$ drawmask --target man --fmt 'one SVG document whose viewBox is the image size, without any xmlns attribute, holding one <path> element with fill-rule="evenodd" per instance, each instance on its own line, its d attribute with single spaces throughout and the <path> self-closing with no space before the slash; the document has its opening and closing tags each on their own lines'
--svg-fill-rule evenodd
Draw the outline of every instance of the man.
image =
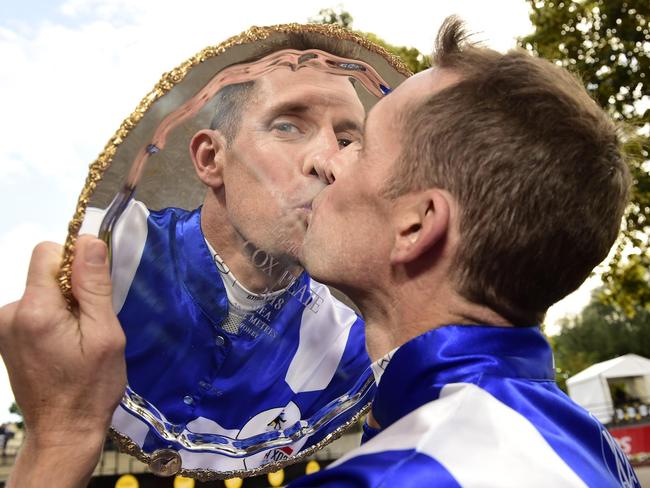
<svg viewBox="0 0 650 488">
<path fill-rule="evenodd" d="M 550 305 L 577 287 L 607 252 L 616 236 L 629 188 L 629 174 L 621 159 L 613 125 L 573 78 L 561 69 L 519 53 L 501 54 L 463 44 L 462 24 L 453 19 L 445 23 L 439 35 L 433 68 L 408 80 L 369 112 L 362 146 L 338 155 L 319 168 L 332 184 L 315 199 L 301 259 L 313 275 L 344 288 L 359 304 L 366 320 L 369 356 L 388 363 L 380 380 L 366 443 L 326 469 L 296 482 L 294 486 L 368 487 L 477 486 L 640 486 L 628 462 L 602 426 L 559 391 L 553 381 L 552 352 L 536 325 Z M 25 317 L 23 322 L 5 319 L 4 329 L 17 330 L 33 327 Z M 350 237 L 344 242 L 332 237 L 334 231 Z M 34 469 L 53 459 L 53 453 Z M 77 280 L 85 279 L 81 268 Z"/>
<path fill-rule="evenodd" d="M 14 437 L 14 433 L 9 427 L 10 423 L 4 423 L 0 425 L 0 440 L 1 456 L 4 458 L 6 455 L 6 448 L 9 441 Z"/>
<path fill-rule="evenodd" d="M 315 199 L 301 259 L 313 277 L 340 288 L 358 304 L 366 322 L 367 348 L 372 360 L 388 361 L 376 393 L 365 444 L 321 472 L 295 486 L 481 486 L 572 487 L 639 486 L 635 474 L 613 438 L 597 420 L 565 396 L 555 384 L 552 351 L 538 327 L 548 307 L 578 287 L 607 254 L 617 236 L 628 195 L 630 175 L 620 154 L 615 126 L 573 77 L 554 65 L 519 52 L 503 54 L 463 44 L 462 24 L 450 19 L 439 34 L 432 69 L 412 77 L 373 108 L 366 121 L 362 149 L 335 156 L 322 169 L 333 183 Z M 352 236 L 343 242 L 336 235 Z"/>
<path fill-rule="evenodd" d="M 225 86 L 216 95 L 216 110 L 211 127 L 196 132 L 188 147 L 197 175 L 206 188 L 203 205 L 193 211 L 171 208 L 151 212 L 141 203 L 133 200 L 116 226 L 112 242 L 113 274 L 113 305 L 127 336 L 126 357 L 129 388 L 153 405 L 175 429 L 240 438 L 284 428 L 309 418 L 330 402 L 351 390 L 368 370 L 370 363 L 365 351 L 363 322 L 353 311 L 334 298 L 325 286 L 310 279 L 297 261 L 296 251 L 301 245 L 313 197 L 324 187 L 313 167 L 360 137 L 365 111 L 349 78 L 302 66 L 298 71 L 280 67 L 248 82 Z M 148 453 L 168 446 L 169 441 L 121 407 L 116 412 L 112 423 L 118 431 L 128 435 Z M 353 55 L 329 43 L 323 45 L 297 37 L 271 49 L 326 48 L 340 55 Z M 97 234 L 104 212 L 90 208 L 81 231 Z M 220 470 L 245 469 L 246 461 L 224 458 Z M 306 438 L 292 447 L 272 454 L 286 457 L 302 447 Z M 309 442 L 329 433 L 325 429 Z M 331 422 L 330 431 L 339 424 Z"/>
</svg>

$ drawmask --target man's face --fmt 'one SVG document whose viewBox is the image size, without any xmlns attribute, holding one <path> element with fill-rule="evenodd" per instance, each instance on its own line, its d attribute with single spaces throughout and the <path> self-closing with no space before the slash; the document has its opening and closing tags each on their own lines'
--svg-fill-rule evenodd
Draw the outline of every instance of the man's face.
<svg viewBox="0 0 650 488">
<path fill-rule="evenodd" d="M 368 114 L 361 143 L 352 145 L 334 156 L 328 163 L 333 170 L 335 181 L 323 190 L 314 201 L 301 255 L 301 259 L 308 272 L 315 278 L 344 290 L 350 286 L 357 288 L 374 286 L 383 273 L 389 273 L 390 254 L 395 241 L 394 225 L 396 200 L 391 200 L 384 197 L 385 190 L 395 172 L 395 166 L 401 153 L 401 133 L 408 130 L 408 121 L 401 120 L 400 115 L 409 106 L 457 82 L 458 78 L 452 73 L 431 69 L 413 76 L 400 85 L 396 90 L 376 104 Z"/>
<path fill-rule="evenodd" d="M 365 112 L 353 86 L 346 77 L 331 75 L 309 68 L 304 68 L 295 72 L 281 67 L 257 79 L 253 93 L 243 111 L 237 135 L 225 150 L 224 183 L 229 219 L 244 239 L 272 254 L 295 258 L 301 246 L 312 201 L 324 185 L 312 171 L 313 165 L 330 157 L 348 144 L 360 140 Z"/>
</svg>

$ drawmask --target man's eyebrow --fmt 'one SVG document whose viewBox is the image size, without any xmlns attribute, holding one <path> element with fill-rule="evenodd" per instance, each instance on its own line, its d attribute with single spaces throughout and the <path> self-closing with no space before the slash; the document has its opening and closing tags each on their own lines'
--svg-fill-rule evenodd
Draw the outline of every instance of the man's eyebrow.
<svg viewBox="0 0 650 488">
<path fill-rule="evenodd" d="M 270 111 L 276 114 L 289 113 L 295 113 L 299 114 L 322 107 L 339 106 L 344 103 L 343 99 L 333 99 L 329 96 L 325 96 L 318 94 L 310 94 L 302 97 L 298 100 L 294 99 L 290 100 L 280 101 L 276 104 L 270 106 Z"/>
<path fill-rule="evenodd" d="M 355 120 L 350 119 L 346 119 L 336 124 L 334 128 L 335 131 L 354 131 L 360 133 L 358 134 L 363 134 L 365 123 L 365 117 L 363 122 L 360 124 Z"/>
<path fill-rule="evenodd" d="M 282 114 L 299 114 L 304 113 L 310 110 L 310 106 L 308 104 L 294 101 L 287 102 L 283 102 L 271 107 L 270 112 L 275 116 Z"/>
</svg>

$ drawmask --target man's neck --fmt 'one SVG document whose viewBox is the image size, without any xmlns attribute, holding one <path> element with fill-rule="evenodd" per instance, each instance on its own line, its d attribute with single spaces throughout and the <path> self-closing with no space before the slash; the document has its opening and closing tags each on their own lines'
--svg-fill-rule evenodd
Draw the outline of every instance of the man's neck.
<svg viewBox="0 0 650 488">
<path fill-rule="evenodd" d="M 497 326 L 510 326 L 507 320 L 488 308 L 470 302 L 463 298 L 449 285 L 423 286 L 423 283 L 413 282 L 393 283 L 384 288 L 388 293 L 379 288 L 370 293 L 364 293 L 362 297 L 352 297 L 359 307 L 366 323 L 366 344 L 371 361 L 375 361 L 394 349 L 425 332 L 450 324 L 463 324 L 468 325 L 487 324 Z"/>
<path fill-rule="evenodd" d="M 204 236 L 238 280 L 245 288 L 255 293 L 266 293 L 285 288 L 302 273 L 303 269 L 298 265 L 283 258 L 271 255 L 262 250 L 257 249 L 252 243 L 248 242 L 237 232 L 228 219 L 225 210 L 217 199 L 209 195 L 205 200 L 201 213 L 201 228 Z"/>
</svg>

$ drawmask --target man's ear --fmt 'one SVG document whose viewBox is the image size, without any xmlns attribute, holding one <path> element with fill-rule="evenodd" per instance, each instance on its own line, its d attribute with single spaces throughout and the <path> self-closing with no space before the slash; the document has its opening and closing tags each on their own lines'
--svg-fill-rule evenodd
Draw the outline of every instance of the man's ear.
<svg viewBox="0 0 650 488">
<path fill-rule="evenodd" d="M 225 157 L 226 141 L 221 132 L 217 130 L 203 129 L 198 132 L 192 137 L 189 148 L 191 157 L 198 177 L 204 184 L 210 187 L 215 188 L 223 185 L 223 170 Z"/>
<path fill-rule="evenodd" d="M 406 264 L 414 261 L 445 240 L 449 229 L 450 215 L 449 195 L 444 191 L 437 189 L 428 189 L 424 191 L 402 197 L 404 201 L 397 204 L 402 208 L 397 209 L 395 228 L 395 242 L 390 256 L 391 264 Z"/>
</svg>

